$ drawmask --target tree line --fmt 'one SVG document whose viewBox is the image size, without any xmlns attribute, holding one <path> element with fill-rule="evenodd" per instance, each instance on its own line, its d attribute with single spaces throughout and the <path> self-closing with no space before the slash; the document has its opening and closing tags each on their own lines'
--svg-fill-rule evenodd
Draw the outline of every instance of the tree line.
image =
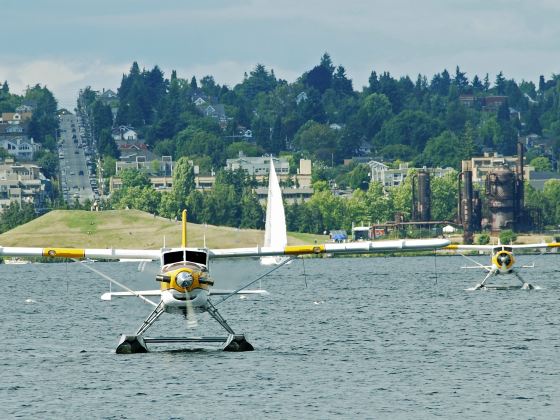
<svg viewBox="0 0 560 420">
<path fill-rule="evenodd" d="M 195 189 L 193 168 L 186 158 L 181 158 L 174 174 L 172 192 L 155 191 L 145 173 L 130 169 L 122 170 L 123 187 L 113 194 L 106 206 L 115 209 L 133 208 L 171 219 L 180 217 L 181 209 L 186 208 L 189 212 L 189 218 L 192 222 L 246 228 L 262 229 L 264 225 L 265 208 L 260 205 L 253 191 L 258 182 L 242 170 L 217 172 L 215 188 L 204 193 Z M 412 205 L 412 170 L 401 185 L 386 190 L 379 182 L 363 183 L 361 188 L 356 188 L 349 198 L 334 195 L 326 180 L 316 180 L 313 185 L 314 192 L 310 200 L 285 205 L 287 227 L 289 231 L 316 233 L 340 229 L 350 231 L 354 224 L 381 224 L 393 220 L 398 212 L 406 220 L 410 220 Z M 444 176 L 431 178 L 431 208 L 432 220 L 451 221 L 456 219 L 458 189 L 456 172 L 452 171 Z M 544 191 L 536 190 L 526 183 L 526 206 L 540 210 L 546 226 L 560 225 L 560 181 L 546 181 Z"/>
<path fill-rule="evenodd" d="M 556 138 L 560 137 L 560 76 L 554 75 L 548 80 L 541 76 L 537 87 L 533 82 L 508 79 L 501 71 L 492 82 L 488 75 L 470 77 L 457 66 L 453 74 L 445 70 L 432 76 L 418 75 L 415 80 L 406 75 L 395 79 L 389 72 L 372 71 L 367 85 L 356 91 L 342 64 L 335 66 L 326 52 L 318 64 L 291 83 L 276 77 L 273 71 L 258 63 L 236 86 L 219 85 L 212 76 L 182 79 L 173 71 L 168 80 L 157 65 L 152 70 L 141 69 L 135 61 L 128 74 L 123 75 L 118 91 L 119 107 L 114 123 L 109 106 L 97 100 L 91 91 L 89 104 L 93 114 L 101 154 L 116 157 L 116 150 L 106 131 L 113 125 L 133 125 L 158 155 L 172 155 L 176 159 L 186 155 L 205 172 L 224 166 L 225 159 L 237 156 L 239 150 L 251 155 L 266 153 L 272 154 L 295 153 L 333 166 L 341 164 L 345 158 L 367 153 L 379 159 L 408 161 L 417 166 L 450 166 L 459 170 L 460 161 L 490 149 L 506 155 L 514 154 L 518 136 L 531 133 Z M 204 116 L 203 108 L 211 104 L 224 106 L 226 121 Z M 503 96 L 496 107 L 485 106 L 484 97 Z M 240 135 L 240 128 L 250 129 L 253 135 L 249 140 Z M 532 159 L 542 155 L 543 151 L 535 150 L 528 155 Z M 207 104 L 199 107 L 193 102 L 199 97 Z M 558 152 L 559 143 L 555 142 L 554 153 Z"/>
</svg>

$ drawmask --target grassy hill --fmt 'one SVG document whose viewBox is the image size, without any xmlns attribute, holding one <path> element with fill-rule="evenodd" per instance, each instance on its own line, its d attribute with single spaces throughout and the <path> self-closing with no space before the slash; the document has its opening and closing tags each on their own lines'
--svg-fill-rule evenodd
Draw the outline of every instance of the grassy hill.
<svg viewBox="0 0 560 420">
<path fill-rule="evenodd" d="M 98 212 L 75 210 L 56 210 L 5 233 L 0 235 L 0 246 L 14 246 L 107 248 L 127 248 L 150 249 L 163 247 L 164 239 L 166 246 L 180 246 L 181 223 L 173 221 L 135 210 L 117 210 Z M 206 246 L 213 248 L 224 248 L 263 245 L 264 232 L 259 230 L 241 229 L 188 223 L 187 232 L 187 242 L 190 247 L 203 246 L 206 236 Z M 319 244 L 327 240 L 327 236 L 295 233 L 287 235 L 289 244 L 313 243 L 316 239 Z"/>
</svg>

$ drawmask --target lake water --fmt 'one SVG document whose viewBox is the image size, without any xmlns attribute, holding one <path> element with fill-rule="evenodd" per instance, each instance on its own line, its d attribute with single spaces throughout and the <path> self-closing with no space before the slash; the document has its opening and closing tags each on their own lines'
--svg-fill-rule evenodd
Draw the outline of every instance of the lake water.
<svg viewBox="0 0 560 420">
<path fill-rule="evenodd" d="M 226 353 L 212 349 L 179 352 L 156 346 L 150 354 L 118 355 L 114 353 L 119 333 L 133 333 L 152 308 L 134 297 L 104 303 L 98 297 L 108 289 L 108 283 L 78 264 L 2 265 L 0 270 L 3 286 L 0 293 L 2 340 L 0 346 L 0 418 L 178 418 L 182 419 L 261 418 L 482 418 L 539 419 L 560 418 L 560 256 L 539 256 L 535 269 L 526 269 L 525 278 L 543 288 L 536 291 L 464 291 L 482 278 L 479 270 L 460 270 L 465 261 L 459 257 L 357 258 L 296 261 L 269 276 L 261 285 L 270 292 L 270 296 L 234 297 L 218 308 L 236 331 L 246 333 L 256 352 Z M 218 262 L 212 269 L 218 288 L 229 288 L 253 278 L 265 270 L 255 261 Z M 96 263 L 95 268 L 138 289 L 158 288 L 149 269 L 139 274 L 135 263 Z M 185 334 L 185 320 L 166 313 L 147 335 Z M 221 334 L 213 320 L 201 315 L 195 335 Z M 522 265 L 533 258 L 520 256 Z"/>
</svg>

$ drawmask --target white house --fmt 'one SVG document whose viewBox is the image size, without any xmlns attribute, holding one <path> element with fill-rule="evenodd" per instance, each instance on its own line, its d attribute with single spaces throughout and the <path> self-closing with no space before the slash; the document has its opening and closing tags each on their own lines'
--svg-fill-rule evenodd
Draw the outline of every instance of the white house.
<svg viewBox="0 0 560 420">
<path fill-rule="evenodd" d="M 32 160 L 34 154 L 41 146 L 35 143 L 34 143 L 33 139 L 28 140 L 23 137 L 18 136 L 10 139 L 0 139 L 0 147 L 5 149 L 9 154 L 15 157 L 20 160 Z"/>
<path fill-rule="evenodd" d="M 270 160 L 272 159 L 274 164 L 275 170 L 278 175 L 289 174 L 289 163 L 287 159 L 283 158 L 273 158 L 267 156 L 259 157 L 248 157 L 241 155 L 238 158 L 226 160 L 226 170 L 234 171 L 238 169 L 245 170 L 249 175 L 264 176 L 268 175 L 270 167 Z"/>
<path fill-rule="evenodd" d="M 113 129 L 112 134 L 113 139 L 117 141 L 122 140 L 132 142 L 138 141 L 138 134 L 132 127 L 126 126 L 120 126 Z"/>
</svg>

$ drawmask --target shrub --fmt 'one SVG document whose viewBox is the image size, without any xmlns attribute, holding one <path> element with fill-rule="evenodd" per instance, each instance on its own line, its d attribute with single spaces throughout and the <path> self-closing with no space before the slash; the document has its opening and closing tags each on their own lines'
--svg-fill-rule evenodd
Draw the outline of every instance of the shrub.
<svg viewBox="0 0 560 420">
<path fill-rule="evenodd" d="M 516 233 L 511 230 L 505 230 L 500 233 L 499 237 L 502 244 L 510 244 L 516 241 L 517 237 Z"/>
<path fill-rule="evenodd" d="M 490 240 L 490 235 L 486 234 L 488 233 L 483 233 L 481 234 L 480 234 L 477 240 L 477 243 L 480 245 L 484 245 L 489 244 Z"/>
</svg>

